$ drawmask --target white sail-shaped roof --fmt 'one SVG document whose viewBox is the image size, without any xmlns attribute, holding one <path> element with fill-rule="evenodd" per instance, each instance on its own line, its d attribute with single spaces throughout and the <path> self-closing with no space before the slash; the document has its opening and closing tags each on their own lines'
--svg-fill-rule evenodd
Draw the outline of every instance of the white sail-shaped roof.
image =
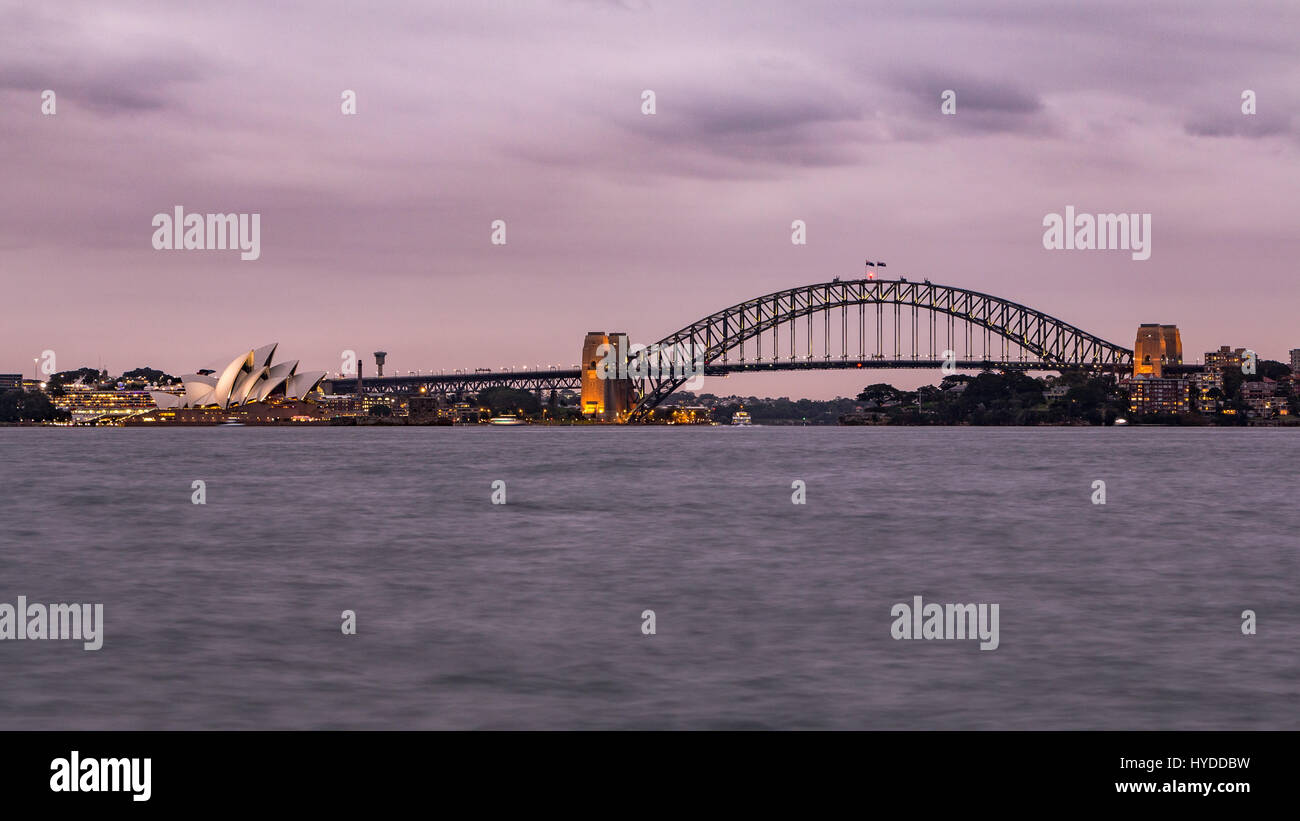
<svg viewBox="0 0 1300 821">
<path fill-rule="evenodd" d="M 254 367 L 260 367 L 269 366 L 277 347 L 278 343 L 273 343 L 260 347 L 253 352 L 254 358 Z"/>
<path fill-rule="evenodd" d="M 279 343 L 273 343 L 249 351 L 237 357 L 222 369 L 219 376 L 203 374 L 188 374 L 180 377 L 184 388 L 184 397 L 164 392 L 150 393 L 159 408 L 189 407 L 213 407 L 227 408 L 265 400 L 282 387 L 287 398 L 301 399 L 313 390 L 325 376 L 326 372 L 297 373 L 298 360 L 277 364 L 271 363 Z"/>
<path fill-rule="evenodd" d="M 195 374 L 181 376 L 185 391 L 185 398 L 186 406 L 194 407 L 211 402 L 211 394 L 217 383 L 217 379 L 211 376 Z"/>
<path fill-rule="evenodd" d="M 150 395 L 158 408 L 177 408 L 184 407 L 186 403 L 185 398 L 171 393 L 160 391 L 150 391 Z"/>
<path fill-rule="evenodd" d="M 292 399 L 302 399 L 315 388 L 326 375 L 326 372 L 308 372 L 291 376 L 286 383 L 286 394 Z"/>
<path fill-rule="evenodd" d="M 278 364 L 270 368 L 264 381 L 260 383 L 254 401 L 260 401 L 265 399 L 275 390 L 285 384 L 286 380 L 295 373 L 298 361 Z"/>
<path fill-rule="evenodd" d="M 223 409 L 229 407 L 231 395 L 237 380 L 244 371 L 253 368 L 254 352 L 250 349 L 248 352 L 234 359 L 223 371 L 214 390 L 214 399 L 216 404 Z"/>
<path fill-rule="evenodd" d="M 231 393 L 231 404 L 242 404 L 246 402 L 249 396 L 258 386 L 258 382 L 265 377 L 269 368 L 262 366 L 258 366 L 241 377 L 237 382 Z"/>
</svg>

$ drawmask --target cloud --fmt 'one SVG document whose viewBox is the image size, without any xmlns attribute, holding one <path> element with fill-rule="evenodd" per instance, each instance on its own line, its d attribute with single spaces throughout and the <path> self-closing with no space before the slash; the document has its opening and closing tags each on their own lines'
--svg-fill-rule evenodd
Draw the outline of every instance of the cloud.
<svg viewBox="0 0 1300 821">
<path fill-rule="evenodd" d="M 45 89 L 53 89 L 60 98 L 108 115 L 161 110 L 179 106 L 179 95 L 174 88 L 180 84 L 197 82 L 204 76 L 194 60 L 171 57 L 154 57 L 119 59 L 89 59 L 67 60 L 54 55 L 29 58 L 27 62 L 7 61 L 0 64 L 0 88 L 37 93 Z"/>
<path fill-rule="evenodd" d="M 893 91 L 902 96 L 898 107 L 912 119 L 913 131 L 932 136 L 953 131 L 965 133 L 1001 133 L 1035 135 L 1048 133 L 1053 129 L 1042 100 L 1016 83 L 975 76 L 964 70 L 941 71 L 926 68 L 905 72 L 897 71 L 892 74 L 890 84 Z M 941 94 L 950 89 L 956 94 L 956 113 L 950 116 L 940 113 Z"/>
<path fill-rule="evenodd" d="M 687 89 L 680 98 L 664 97 L 659 104 L 660 120 L 651 127 L 641 126 L 650 140 L 671 144 L 676 148 L 763 163 L 824 166 L 853 162 L 858 156 L 852 147 L 863 138 L 852 126 L 862 121 L 864 113 L 860 105 L 829 89 L 805 86 L 769 89 L 759 94 L 748 88 L 732 91 Z"/>
<path fill-rule="evenodd" d="M 1253 115 L 1246 115 L 1239 112 L 1216 113 L 1201 114 L 1183 125 L 1185 132 L 1191 136 L 1217 138 L 1228 137 L 1238 137 L 1256 139 L 1294 133 L 1290 118 L 1277 113 L 1261 113 Z"/>
</svg>

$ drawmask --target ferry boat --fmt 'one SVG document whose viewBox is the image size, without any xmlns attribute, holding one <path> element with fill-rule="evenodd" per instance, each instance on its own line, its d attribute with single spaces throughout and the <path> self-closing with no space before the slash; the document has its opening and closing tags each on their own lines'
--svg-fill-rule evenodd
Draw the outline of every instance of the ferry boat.
<svg viewBox="0 0 1300 821">
<path fill-rule="evenodd" d="M 510 426 L 523 425 L 527 424 L 526 420 L 518 418 L 517 416 L 501 416 L 499 417 L 494 417 L 489 420 L 489 424 L 493 425 Z"/>
<path fill-rule="evenodd" d="M 224 427 L 241 427 L 246 426 L 244 422 L 234 419 L 226 419 L 217 426 Z"/>
<path fill-rule="evenodd" d="M 733 415 L 731 422 L 731 426 L 752 426 L 752 422 L 750 414 L 742 410 L 738 410 Z"/>
</svg>

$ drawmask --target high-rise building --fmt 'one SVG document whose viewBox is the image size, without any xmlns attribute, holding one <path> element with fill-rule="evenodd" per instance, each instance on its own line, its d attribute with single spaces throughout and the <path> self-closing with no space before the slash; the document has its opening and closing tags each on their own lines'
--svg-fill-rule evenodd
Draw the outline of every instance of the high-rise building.
<svg viewBox="0 0 1300 821">
<path fill-rule="evenodd" d="M 1293 374 L 1300 374 L 1300 348 L 1290 350 L 1289 354 L 1290 358 L 1290 366 Z"/>
<path fill-rule="evenodd" d="M 9 390 L 20 389 L 23 384 L 23 376 L 20 374 L 0 374 L 0 392 Z"/>
<path fill-rule="evenodd" d="M 1181 378 L 1164 378 L 1147 375 L 1135 375 L 1128 383 L 1130 398 L 1130 412 L 1137 414 L 1176 414 L 1187 413 L 1189 408 L 1189 380 Z"/>
<path fill-rule="evenodd" d="M 1217 401 L 1210 393 L 1217 388 L 1222 393 L 1223 385 L 1223 375 L 1220 369 L 1206 369 L 1201 371 L 1188 374 L 1191 404 L 1200 413 L 1213 413 L 1217 408 Z"/>
</svg>

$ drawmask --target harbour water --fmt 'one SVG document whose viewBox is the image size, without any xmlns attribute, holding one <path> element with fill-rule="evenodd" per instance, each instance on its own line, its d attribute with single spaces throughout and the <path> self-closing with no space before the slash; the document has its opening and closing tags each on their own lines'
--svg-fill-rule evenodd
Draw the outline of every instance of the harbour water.
<svg viewBox="0 0 1300 821">
<path fill-rule="evenodd" d="M 0 729 L 393 728 L 1300 729 L 1300 510 L 1295 489 L 1300 433 L 1280 429 L 1086 428 L 481 428 L 0 429 L 0 601 L 103 603 L 103 648 L 90 652 L 74 641 L 0 641 Z M 928 602 L 998 603 L 1001 639 L 996 650 L 980 651 L 977 641 L 894 640 L 890 608 L 920 595 Z M 1242 611 L 1256 611 L 1257 635 L 1242 635 Z M 357 634 L 340 632 L 344 610 L 356 612 Z M 792 504 L 795 480 L 806 484 L 806 505 Z M 1093 504 L 1095 480 L 1105 481 L 1107 504 Z M 491 503 L 496 480 L 505 482 L 506 504 Z M 646 609 L 655 612 L 655 635 L 641 632 Z M 195 480 L 203 481 L 207 504 L 192 504 Z"/>
</svg>

